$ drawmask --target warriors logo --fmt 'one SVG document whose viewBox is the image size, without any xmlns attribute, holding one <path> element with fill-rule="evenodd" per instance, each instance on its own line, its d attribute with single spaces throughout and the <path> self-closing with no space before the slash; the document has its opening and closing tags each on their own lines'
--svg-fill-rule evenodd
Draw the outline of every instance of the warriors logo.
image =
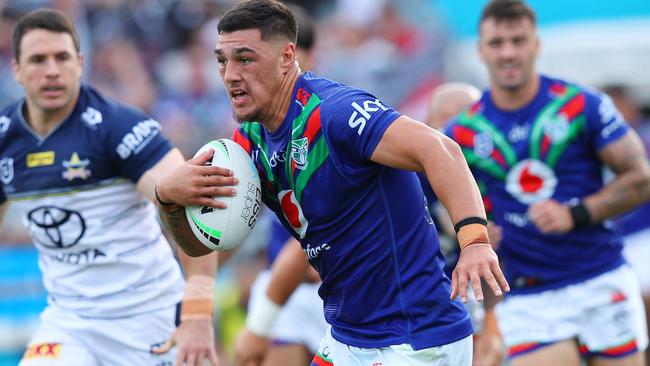
<svg viewBox="0 0 650 366">
<path fill-rule="evenodd" d="M 291 160 L 295 163 L 297 168 L 303 170 L 307 165 L 307 157 L 309 146 L 309 142 L 307 137 L 291 141 Z"/>
<path fill-rule="evenodd" d="M 557 185 L 557 179 L 553 171 L 542 161 L 531 159 L 527 159 L 516 164 L 508 173 L 506 180 L 506 190 L 514 197 L 522 203 L 527 204 L 531 204 L 551 197 Z"/>
</svg>

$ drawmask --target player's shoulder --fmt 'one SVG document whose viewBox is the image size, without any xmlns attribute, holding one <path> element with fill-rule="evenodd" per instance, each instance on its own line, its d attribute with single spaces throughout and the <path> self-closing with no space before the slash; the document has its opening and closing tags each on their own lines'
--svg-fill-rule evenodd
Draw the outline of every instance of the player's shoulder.
<svg viewBox="0 0 650 366">
<path fill-rule="evenodd" d="M 606 94 L 598 90 L 588 86 L 583 85 L 577 82 L 571 81 L 564 79 L 551 77 L 546 75 L 541 75 L 542 83 L 547 86 L 551 94 L 557 95 L 570 94 L 574 96 L 577 95 L 584 97 L 586 102 L 598 102 L 603 99 L 607 98 Z"/>
<path fill-rule="evenodd" d="M 10 126 L 17 124 L 19 121 L 19 109 L 23 102 L 23 100 L 17 100 L 3 107 L 0 111 L 0 137 L 6 133 Z"/>
<path fill-rule="evenodd" d="M 357 99 L 366 97 L 376 99 L 373 95 L 368 92 L 358 88 L 323 77 L 308 72 L 301 75 L 301 81 L 297 93 L 297 99 L 304 99 L 308 94 L 310 98 L 314 93 L 323 105 L 334 106 L 339 105 L 343 103 L 352 102 Z"/>
<path fill-rule="evenodd" d="M 101 93 L 94 88 L 88 85 L 82 85 L 79 100 L 79 117 L 86 127 L 91 129 L 108 130 L 115 128 L 119 129 L 150 120 L 152 119 L 142 111 L 136 108 L 115 100 Z"/>
</svg>

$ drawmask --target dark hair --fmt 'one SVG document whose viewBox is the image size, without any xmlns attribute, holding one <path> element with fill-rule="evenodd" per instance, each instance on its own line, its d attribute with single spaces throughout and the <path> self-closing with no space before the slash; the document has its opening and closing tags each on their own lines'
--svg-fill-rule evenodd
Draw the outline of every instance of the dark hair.
<svg viewBox="0 0 650 366">
<path fill-rule="evenodd" d="M 19 19 L 14 28 L 12 38 L 12 45 L 15 59 L 18 61 L 20 57 L 20 44 L 25 34 L 34 29 L 43 29 L 54 32 L 61 33 L 66 33 L 70 34 L 73 40 L 76 51 L 80 52 L 80 45 L 79 36 L 73 22 L 61 11 L 53 9 L 40 9 L 31 12 Z"/>
<path fill-rule="evenodd" d="M 220 35 L 223 32 L 228 33 L 241 30 L 254 29 L 258 29 L 261 34 L 261 38 L 265 40 L 271 37 L 278 36 L 286 37 L 290 41 L 296 43 L 297 29 L 296 19 L 290 9 L 285 5 L 275 0 L 248 0 L 240 3 L 232 9 L 226 12 L 219 22 L 217 29 Z"/>
<path fill-rule="evenodd" d="M 309 51 L 314 47 L 315 41 L 315 31 L 314 22 L 310 15 L 306 12 L 304 8 L 296 5 L 289 5 L 289 8 L 292 12 L 296 20 L 297 24 L 297 36 L 296 47 Z"/>
<path fill-rule="evenodd" d="M 527 18 L 531 20 L 533 24 L 536 24 L 536 16 L 534 11 L 527 4 L 520 0 L 492 0 L 484 8 L 480 18 L 479 25 L 490 18 L 494 18 L 497 22 L 518 20 L 523 18 Z"/>
</svg>

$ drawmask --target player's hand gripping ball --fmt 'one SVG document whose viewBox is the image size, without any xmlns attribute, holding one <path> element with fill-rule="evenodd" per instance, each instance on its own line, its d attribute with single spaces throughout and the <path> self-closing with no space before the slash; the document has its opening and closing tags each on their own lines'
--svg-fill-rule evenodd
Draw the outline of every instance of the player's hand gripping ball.
<svg viewBox="0 0 650 366">
<path fill-rule="evenodd" d="M 227 209 L 218 209 L 206 206 L 186 206 L 186 216 L 190 226 L 195 236 L 207 247 L 213 250 L 220 251 L 230 250 L 242 243 L 251 232 L 257 220 L 261 207 L 261 193 L 260 182 L 257 170 L 251 158 L 241 146 L 229 139 L 221 139 L 208 142 L 197 152 L 195 156 L 213 148 L 215 152 L 209 164 L 232 170 L 239 183 L 236 187 L 238 193 L 232 197 L 214 197 L 227 204 Z"/>
</svg>

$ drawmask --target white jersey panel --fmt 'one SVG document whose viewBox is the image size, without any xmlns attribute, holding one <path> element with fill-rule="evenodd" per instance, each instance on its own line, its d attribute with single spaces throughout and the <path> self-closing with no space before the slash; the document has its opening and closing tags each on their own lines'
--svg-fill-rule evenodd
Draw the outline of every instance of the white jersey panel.
<svg viewBox="0 0 650 366">
<path fill-rule="evenodd" d="M 20 209 L 25 223 L 39 252 L 39 263 L 44 276 L 44 284 L 50 295 L 50 301 L 81 316 L 92 317 L 113 317 L 130 315 L 167 307 L 180 302 L 182 295 L 182 278 L 179 266 L 173 257 L 171 249 L 161 232 L 154 205 L 140 194 L 133 183 L 124 179 L 116 179 L 89 186 L 78 187 L 74 190 L 53 192 L 39 192 L 35 195 L 14 197 L 13 204 Z"/>
</svg>

